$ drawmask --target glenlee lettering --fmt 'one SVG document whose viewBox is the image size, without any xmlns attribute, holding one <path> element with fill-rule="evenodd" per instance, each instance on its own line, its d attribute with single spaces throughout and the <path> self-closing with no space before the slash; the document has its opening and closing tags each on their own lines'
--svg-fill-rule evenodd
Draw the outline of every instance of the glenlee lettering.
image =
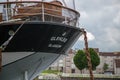
<svg viewBox="0 0 120 80">
<path fill-rule="evenodd" d="M 65 43 L 68 39 L 64 37 L 58 37 L 60 36 L 56 37 L 51 37 L 51 39 L 49 40 L 54 41 L 59 41 Z"/>
</svg>

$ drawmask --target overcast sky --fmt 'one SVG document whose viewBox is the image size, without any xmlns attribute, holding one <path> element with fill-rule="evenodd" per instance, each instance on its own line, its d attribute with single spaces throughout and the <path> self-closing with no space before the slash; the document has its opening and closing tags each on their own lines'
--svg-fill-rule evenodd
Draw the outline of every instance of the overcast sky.
<svg viewBox="0 0 120 80">
<path fill-rule="evenodd" d="M 79 27 L 82 27 L 86 29 L 88 33 L 89 41 L 89 47 L 98 48 L 101 50 L 99 51 L 108 51 L 106 52 L 113 51 L 120 51 L 120 37 L 119 39 L 120 35 L 120 0 L 75 0 L 75 3 L 77 11 L 79 11 L 81 15 L 79 22 Z M 81 40 L 82 36 L 76 43 L 73 48 L 79 49 L 83 49 L 84 47 L 84 43 L 82 38 Z M 68 3 L 74 3 L 70 0 L 64 0 Z M 4 1 L 6 0 L 2 0 L 0 1 Z"/>
<path fill-rule="evenodd" d="M 99 51 L 108 51 L 106 52 L 113 51 L 120 51 L 120 0 L 75 0 L 76 8 L 81 14 L 80 21 L 79 19 L 80 25 L 80 27 L 84 27 L 88 32 L 89 42 L 89 47 L 98 48 L 101 50 Z M 79 39 L 76 44 L 75 44 L 73 48 L 80 48 L 80 49 L 84 48 L 84 43 L 82 39 Z"/>
</svg>

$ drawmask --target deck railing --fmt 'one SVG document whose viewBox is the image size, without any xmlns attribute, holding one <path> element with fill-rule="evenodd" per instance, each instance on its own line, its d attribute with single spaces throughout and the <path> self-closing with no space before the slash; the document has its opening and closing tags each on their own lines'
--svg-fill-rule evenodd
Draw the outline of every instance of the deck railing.
<svg viewBox="0 0 120 80">
<path fill-rule="evenodd" d="M 0 22 L 9 21 L 18 19 L 25 20 L 25 18 L 29 18 L 30 21 L 34 21 L 51 22 L 66 24 L 72 26 L 76 26 L 78 19 L 80 15 L 78 12 L 72 9 L 65 7 L 64 6 L 51 3 L 47 2 L 33 1 L 20 1 L 16 2 L 4 2 L 0 3 Z"/>
</svg>

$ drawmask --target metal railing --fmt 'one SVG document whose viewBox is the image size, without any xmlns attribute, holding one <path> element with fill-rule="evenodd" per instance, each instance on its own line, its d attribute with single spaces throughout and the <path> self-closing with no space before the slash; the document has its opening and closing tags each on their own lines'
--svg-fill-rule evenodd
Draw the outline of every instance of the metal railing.
<svg viewBox="0 0 120 80">
<path fill-rule="evenodd" d="M 19 1 L 17 2 L 13 1 L 15 2 L 4 2 L 0 3 L 0 22 L 7 21 L 11 21 L 12 19 L 12 21 L 17 19 L 21 19 L 24 20 L 25 18 L 29 18 L 31 22 L 32 21 L 38 21 L 47 22 L 45 21 L 49 22 L 53 22 L 57 23 L 64 24 L 72 26 L 76 26 L 78 19 L 80 16 L 80 14 L 76 11 L 72 9 L 65 7 L 61 5 L 54 4 L 46 2 L 34 1 L 21 1 L 23 2 Z"/>
<path fill-rule="evenodd" d="M 97 78 L 119 78 L 120 80 L 120 76 L 115 74 L 94 74 L 94 77 Z M 64 73 L 59 75 L 62 75 L 60 76 L 67 77 L 90 77 L 90 75 L 88 74 L 76 74 L 68 73 Z"/>
</svg>

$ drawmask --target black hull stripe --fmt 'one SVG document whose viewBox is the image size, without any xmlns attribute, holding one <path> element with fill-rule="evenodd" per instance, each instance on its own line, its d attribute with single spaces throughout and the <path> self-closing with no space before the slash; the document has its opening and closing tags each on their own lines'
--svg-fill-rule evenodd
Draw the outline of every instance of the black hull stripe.
<svg viewBox="0 0 120 80">
<path fill-rule="evenodd" d="M 49 23 L 37 22 L 28 22 L 24 24 L 21 29 L 17 32 L 8 45 L 4 51 L 5 52 L 38 52 L 55 53 L 62 53 L 66 52 L 66 51 L 71 45 L 74 41 L 76 37 L 81 35 L 82 31 L 78 28 L 65 25 Z M 10 25 L 0 25 L 0 45 L 7 40 L 10 36 L 9 34 L 8 36 L 8 32 L 11 30 L 15 31 L 20 25 L 21 24 L 10 24 L 12 25 L 8 24 Z"/>
</svg>

